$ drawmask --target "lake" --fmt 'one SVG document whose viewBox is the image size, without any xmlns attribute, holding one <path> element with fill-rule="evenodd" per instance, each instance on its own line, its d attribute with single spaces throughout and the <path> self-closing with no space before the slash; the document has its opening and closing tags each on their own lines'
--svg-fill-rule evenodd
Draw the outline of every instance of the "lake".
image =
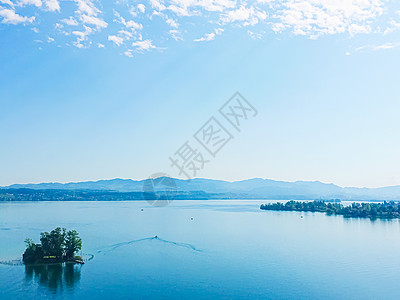
<svg viewBox="0 0 400 300">
<path fill-rule="evenodd" d="M 19 258 L 25 249 L 24 240 L 27 236 L 38 242 L 40 232 L 49 231 L 59 226 L 77 230 L 83 240 L 83 254 L 95 256 L 84 265 L 55 265 L 30 268 L 0 264 L 0 299 L 137 299 L 144 298 L 167 299 L 187 298 L 196 299 L 240 299 L 249 298 L 296 299 L 400 299 L 400 224 L 398 220 L 345 219 L 341 216 L 328 216 L 316 213 L 262 211 L 258 208 L 266 200 L 202 200 L 188 201 L 178 200 L 166 207 L 153 207 L 143 201 L 111 202 L 62 202 L 0 203 L 0 261 L 6 261 Z"/>
</svg>

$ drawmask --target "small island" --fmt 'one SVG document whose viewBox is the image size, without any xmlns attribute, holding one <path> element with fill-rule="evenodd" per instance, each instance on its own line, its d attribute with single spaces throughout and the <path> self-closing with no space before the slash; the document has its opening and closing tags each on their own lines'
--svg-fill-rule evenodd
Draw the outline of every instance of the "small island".
<svg viewBox="0 0 400 300">
<path fill-rule="evenodd" d="M 282 211 L 316 212 L 323 212 L 329 215 L 341 215 L 345 217 L 352 217 L 376 219 L 389 219 L 400 218 L 400 206 L 399 202 L 389 201 L 391 202 L 375 203 L 353 203 L 349 206 L 345 206 L 340 203 L 327 203 L 323 200 L 305 201 L 295 201 L 291 200 L 284 204 L 279 202 L 268 204 L 262 204 L 259 208 L 263 210 Z"/>
<path fill-rule="evenodd" d="M 23 255 L 23 263 L 27 265 L 70 262 L 83 264 L 84 263 L 81 257 L 75 255 L 82 247 L 82 241 L 77 231 L 73 230 L 68 231 L 64 228 L 57 227 L 49 233 L 50 232 L 42 232 L 40 235 L 40 243 L 36 244 L 32 239 L 28 238 L 25 241 L 27 247 Z"/>
</svg>

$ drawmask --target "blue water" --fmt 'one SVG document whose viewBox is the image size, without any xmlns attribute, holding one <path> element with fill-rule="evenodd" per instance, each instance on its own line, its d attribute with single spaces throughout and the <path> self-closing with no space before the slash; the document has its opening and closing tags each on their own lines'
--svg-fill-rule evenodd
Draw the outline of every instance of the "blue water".
<svg viewBox="0 0 400 300">
<path fill-rule="evenodd" d="M 151 207 L 145 202 L 66 202 L 0 203 L 0 261 L 17 259 L 24 250 L 24 239 L 29 236 L 38 242 L 40 232 L 47 231 L 59 226 L 78 230 L 83 240 L 83 252 L 95 256 L 83 266 L 73 265 L 66 266 L 54 265 L 34 269 L 21 266 L 0 265 L 0 299 L 137 299 L 144 298 L 167 299 L 187 298 L 196 299 L 233 299 L 256 298 L 289 299 L 400 299 L 400 225 L 398 220 L 386 221 L 362 219 L 346 219 L 340 216 L 329 216 L 319 213 L 277 212 L 259 210 L 259 205 L 266 201 L 209 201 L 174 201 L 170 206 L 161 208 Z"/>
</svg>

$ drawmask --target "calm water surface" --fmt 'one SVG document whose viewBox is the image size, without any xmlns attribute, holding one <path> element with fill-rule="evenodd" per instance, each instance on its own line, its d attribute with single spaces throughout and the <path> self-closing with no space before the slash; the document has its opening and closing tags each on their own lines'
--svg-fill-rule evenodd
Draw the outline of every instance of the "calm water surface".
<svg viewBox="0 0 400 300">
<path fill-rule="evenodd" d="M 262 298 L 285 299 L 400 299 L 400 225 L 398 220 L 386 221 L 372 221 L 364 219 L 346 219 L 340 216 L 329 216 L 319 213 L 277 212 L 259 210 L 259 205 L 267 201 L 209 201 L 176 201 L 166 208 L 155 208 L 142 201 L 120 202 L 66 202 L 0 203 L 0 261 L 17 259 L 24 250 L 24 238 L 30 237 L 39 242 L 39 233 L 59 226 L 78 230 L 83 240 L 83 253 L 94 254 L 94 259 L 82 266 L 72 265 L 63 266 L 59 265 L 33 267 L 0 265 L 0 299 L 136 299 L 141 298 L 174 299 L 180 298 L 201 299 L 219 298 L 224 299 Z"/>
</svg>

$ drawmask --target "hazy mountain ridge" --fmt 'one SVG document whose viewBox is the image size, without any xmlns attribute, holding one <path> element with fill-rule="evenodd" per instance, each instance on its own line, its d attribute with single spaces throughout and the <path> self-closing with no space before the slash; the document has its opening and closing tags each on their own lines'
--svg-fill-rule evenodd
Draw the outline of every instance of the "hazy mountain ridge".
<svg viewBox="0 0 400 300">
<path fill-rule="evenodd" d="M 288 182 L 257 178 L 232 182 L 220 180 L 197 178 L 190 180 L 174 179 L 178 191 L 183 192 L 203 192 L 213 194 L 229 195 L 233 198 L 236 193 L 240 198 L 244 195 L 253 198 L 257 197 L 275 199 L 315 199 L 320 198 L 324 199 L 337 198 L 345 200 L 400 200 L 400 186 L 393 186 L 378 188 L 370 188 L 342 187 L 332 184 L 328 184 L 317 181 L 304 181 Z M 142 192 L 145 180 L 120 179 L 115 179 L 83 182 L 59 183 L 21 184 L 16 184 L 0 188 L 4 189 L 21 189 L 46 190 L 78 190 L 101 191 L 130 192 Z"/>
</svg>

